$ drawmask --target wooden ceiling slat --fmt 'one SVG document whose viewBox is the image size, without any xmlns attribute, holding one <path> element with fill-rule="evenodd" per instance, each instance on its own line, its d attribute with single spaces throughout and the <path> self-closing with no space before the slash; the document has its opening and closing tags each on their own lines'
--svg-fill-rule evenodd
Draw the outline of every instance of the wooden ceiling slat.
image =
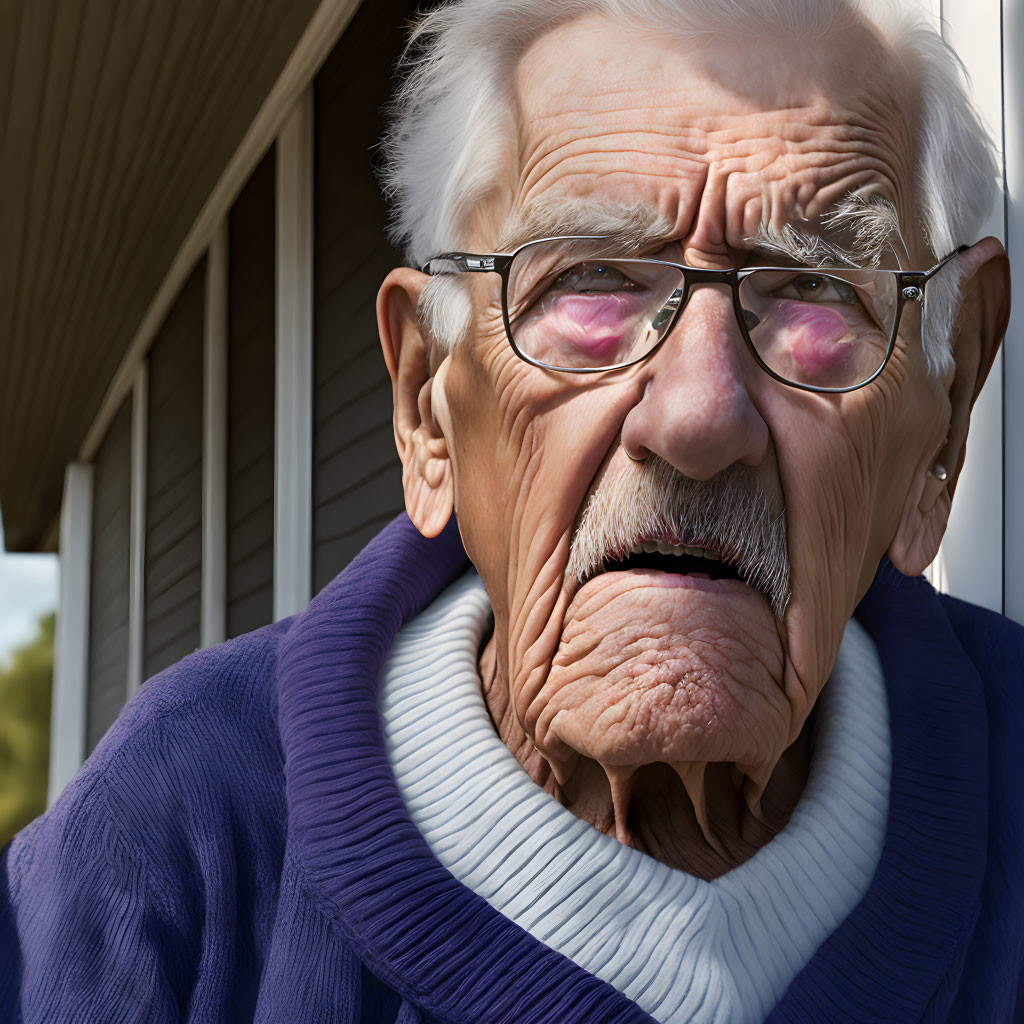
<svg viewBox="0 0 1024 1024">
<path fill-rule="evenodd" d="M 55 240 L 53 229 L 56 214 L 64 213 L 61 201 L 68 175 L 62 162 L 68 133 L 72 82 L 83 50 L 74 44 L 81 38 L 84 6 L 63 4 L 56 8 L 49 50 L 45 66 L 42 109 L 38 118 L 39 131 L 33 160 L 34 170 L 28 202 L 29 220 L 37 228 L 29 233 L 20 260 L 31 288 L 25 295 L 26 303 L 21 309 L 34 316 L 41 307 L 53 299 L 51 281 L 41 278 L 49 268 L 41 265 Z M 71 60 L 61 59 L 66 52 L 72 55 Z M 22 325 L 15 319 L 16 331 Z"/>
<path fill-rule="evenodd" d="M 204 42 L 211 37 L 211 26 L 198 15 L 189 21 L 147 26 L 166 43 L 160 55 L 177 55 L 177 61 L 162 60 L 150 68 L 149 78 L 140 88 L 125 91 L 126 106 L 137 96 L 146 98 L 137 108 L 137 130 L 122 131 L 124 108 L 119 112 L 118 135 L 136 142 L 116 198 L 109 191 L 102 208 L 103 222 L 94 232 L 96 250 L 113 254 L 110 261 L 84 263 L 85 277 L 76 288 L 79 304 L 86 303 L 96 312 L 97 321 L 83 325 L 86 336 L 101 331 L 103 322 L 122 304 L 121 314 L 134 327 L 144 314 L 150 292 L 145 282 L 159 279 L 173 256 L 173 248 L 153 245 L 151 235 L 164 238 L 163 225 L 170 226 L 187 198 L 167 188 L 156 203 L 146 186 L 166 165 L 190 166 L 194 158 L 190 145 L 175 145 L 175 138 L 191 141 L 196 131 L 189 111 L 181 112 L 189 95 L 207 93 L 215 87 L 217 76 L 231 72 L 202 51 Z M 73 381 L 86 379 L 88 389 L 102 394 L 117 364 L 95 360 L 84 350 L 79 352 L 82 373 L 69 372 L 61 381 L 70 388 Z M 208 82 L 196 74 L 196 66 L 205 56 L 212 69 Z M 132 224 L 142 222 L 151 226 L 148 233 L 132 231 Z M 134 240 L 137 246 L 117 245 L 122 237 Z M 138 300 L 133 307 L 124 303 L 127 295 Z M 178 117 L 161 117 L 161 111 L 177 112 Z M 70 325 L 78 322 L 77 309 L 70 316 Z"/>
<path fill-rule="evenodd" d="M 183 66 L 183 61 L 211 36 L 210 27 L 198 14 L 189 24 L 173 19 L 146 27 L 165 42 L 160 61 L 150 67 L 147 80 L 126 91 L 118 120 L 118 136 L 132 141 L 132 148 L 117 196 L 107 193 L 102 224 L 94 230 L 96 251 L 111 253 L 109 263 L 83 263 L 84 278 L 75 287 L 80 302 L 88 301 L 97 314 L 97 322 L 83 324 L 87 333 L 97 330 L 110 308 L 129 295 L 137 298 L 136 310 L 123 310 L 138 323 L 149 300 L 142 283 L 164 270 L 174 254 L 164 246 L 153 246 L 151 234 L 160 235 L 162 226 L 172 222 L 185 197 L 178 191 L 166 188 L 155 198 L 146 187 L 162 168 L 175 161 L 186 167 L 196 158 L 187 142 L 182 148 L 180 139 L 191 140 L 196 133 L 191 111 L 181 111 L 190 89 L 202 95 L 214 86 L 196 77 L 194 66 Z M 111 368 L 87 362 L 84 370 L 95 370 L 103 385 L 113 373 Z M 152 230 L 146 233 L 131 231 L 132 223 L 147 222 Z M 68 320 L 71 325 L 79 321 L 79 309 L 71 310 Z M 229 70 L 213 61 L 214 77 Z M 116 244 L 121 238 L 133 240 L 134 246 Z M 179 61 L 167 62 L 166 55 L 179 55 Z M 161 116 L 162 111 L 172 111 L 172 118 Z"/>
<path fill-rule="evenodd" d="M 194 111 L 186 106 L 179 97 L 171 95 L 165 101 L 165 108 L 173 113 L 162 121 L 163 136 L 158 144 L 155 139 L 149 153 L 161 161 L 175 159 L 187 167 L 194 166 L 199 154 L 216 144 L 221 133 L 220 120 L 206 106 Z M 190 81 L 192 90 L 200 94 L 215 91 L 219 80 L 225 79 L 225 92 L 220 98 L 231 106 L 238 98 L 237 80 L 240 67 L 238 62 L 228 59 L 242 54 L 242 68 L 247 55 L 252 54 L 254 62 L 263 57 L 262 53 L 251 51 L 249 38 L 241 38 L 233 50 L 219 58 L 214 48 L 210 53 L 196 52 L 192 65 L 182 73 L 181 79 Z M 177 182 L 177 191 L 168 190 L 157 197 L 134 193 L 128 199 L 127 205 L 137 208 L 138 215 L 146 215 L 158 224 L 170 217 L 193 188 L 190 179 Z M 237 34 L 240 26 L 250 23 L 253 11 L 261 11 L 263 6 L 252 3 L 235 8 L 236 17 L 226 19 Z M 213 26 L 204 26 L 203 39 L 211 38 Z M 126 262 L 137 255 L 124 252 L 119 259 Z"/>
<path fill-rule="evenodd" d="M 38 207 L 40 163 L 39 146 L 44 133 L 39 111 L 47 110 L 47 79 L 52 66 L 56 19 L 52 3 L 42 2 L 28 9 L 19 24 L 18 44 L 12 76 L 11 111 L 0 156 L 0 178 L 6 184 L 20 171 L 28 177 L 18 202 L 11 202 L 7 194 L 0 206 L 0 238 L 6 257 L 0 265 L 0 322 L 7 344 L 4 362 L 8 387 L 0 417 L 0 435 L 10 440 L 11 450 L 20 455 L 23 446 L 18 435 L 19 407 L 25 393 L 20 384 L 26 377 L 26 365 L 33 354 L 20 344 L 17 324 L 29 298 L 28 259 L 30 250 L 36 243 L 32 213 Z M 37 484 L 36 476 L 24 474 L 24 486 L 30 501 Z M 52 442 L 52 421 L 42 425 L 41 442 L 48 447 Z"/>
<path fill-rule="evenodd" d="M 176 53 L 179 58 L 174 64 L 164 65 L 151 90 L 151 110 L 146 113 L 142 142 L 136 147 L 131 176 L 119 205 L 121 224 L 130 223 L 134 217 L 144 216 L 155 226 L 163 224 L 169 212 L 175 210 L 188 192 L 188 180 L 172 180 L 169 187 L 156 195 L 149 194 L 144 186 L 150 177 L 172 161 L 189 168 L 196 156 L 195 140 L 201 125 L 196 112 L 187 102 L 190 92 L 209 92 L 208 80 L 197 68 L 200 54 L 195 51 L 209 35 L 209 26 L 199 21 L 189 26 L 187 37 L 170 40 L 167 51 Z M 134 235 L 135 250 L 122 247 L 115 253 L 112 268 L 114 276 L 122 279 L 140 267 L 139 259 L 154 259 L 155 251 L 143 235 Z M 229 77 L 233 68 L 226 61 L 220 65 L 220 71 Z M 184 31 L 182 26 L 176 26 L 176 36 Z"/>
<path fill-rule="evenodd" d="M 54 334 L 59 337 L 69 330 L 80 330 L 87 336 L 98 328 L 100 318 L 111 313 L 106 296 L 111 292 L 127 304 L 137 297 L 130 266 L 126 277 L 115 256 L 121 251 L 120 240 L 128 236 L 126 201 L 151 168 L 150 149 L 160 114 L 156 85 L 174 51 L 173 28 L 181 8 L 174 4 L 153 6 L 143 28 L 143 48 L 155 50 L 156 60 L 135 65 L 138 72 L 130 89 L 116 89 L 117 70 L 101 86 L 112 83 L 104 117 L 94 143 L 98 166 L 106 168 L 107 174 L 97 177 L 97 194 L 86 201 L 92 212 L 88 231 L 81 232 L 76 254 L 78 273 L 72 288 L 74 299 L 58 311 Z M 111 372 L 106 365 L 98 365 L 89 350 L 83 347 L 76 350 L 63 384 L 70 387 L 72 377 L 89 384 Z M 137 120 L 125 123 L 126 114 L 136 98 L 141 107 Z M 109 255 L 100 261 L 85 258 L 87 251 Z M 86 319 L 89 309 L 102 311 L 94 322 Z M 107 52 L 105 64 L 115 67 L 114 52 Z"/>
<path fill-rule="evenodd" d="M 69 118 L 69 129 L 64 141 L 68 157 L 60 162 L 65 171 L 67 219 L 59 225 L 65 236 L 58 248 L 52 277 L 60 289 L 53 298 L 59 309 L 65 309 L 76 294 L 76 280 L 72 275 L 73 268 L 88 260 L 90 254 L 95 251 L 95 221 L 99 214 L 99 200 L 110 185 L 109 175 L 112 165 L 111 141 L 117 128 L 109 122 L 105 103 L 98 99 Z M 75 96 L 102 96 L 111 94 L 111 86 L 117 82 L 118 71 L 108 56 L 117 44 L 117 29 L 125 23 L 117 19 L 113 8 L 90 3 L 79 50 L 84 57 L 77 62 L 74 89 Z M 124 40 L 131 44 L 129 52 L 133 49 L 135 40 Z M 58 330 L 65 325 L 58 323 Z"/>
<path fill-rule="evenodd" d="M 108 47 L 97 43 L 109 41 L 118 5 L 95 3 L 87 5 L 96 12 L 74 49 L 83 55 L 77 64 L 84 70 L 83 79 L 76 83 L 75 96 L 96 96 L 96 100 L 80 109 L 81 119 L 69 115 L 69 123 L 86 123 L 89 127 L 79 139 L 81 152 L 58 163 L 69 184 L 69 211 L 49 256 L 57 262 L 42 273 L 42 287 L 55 284 L 57 292 L 47 304 L 51 317 L 75 296 L 73 270 L 80 258 L 81 246 L 88 243 L 99 200 L 110 187 L 109 165 L 95 162 L 90 144 L 93 123 L 102 124 L 104 81 L 106 95 L 116 94 L 117 71 L 106 58 Z M 26 458 L 42 449 L 56 449 L 72 458 L 74 441 L 70 429 L 63 439 L 58 433 L 62 418 L 53 415 L 53 408 L 61 409 L 68 396 L 59 389 L 55 405 L 40 401 L 39 391 L 26 385 L 23 375 L 12 373 L 9 377 L 17 398 L 33 402 L 27 412 L 12 400 L 11 407 L 20 426 L 17 449 Z M 59 326 L 48 332 L 39 331 L 36 324 L 21 322 L 12 325 L 13 338 L 27 351 L 32 351 L 35 359 L 53 367 L 50 388 L 70 381 L 81 388 L 76 347 L 66 343 L 78 335 Z M 59 501 L 58 484 L 41 473 L 30 474 L 22 470 L 23 487 L 27 484 L 27 501 L 34 504 L 51 501 L 55 492 Z M 79 185 L 86 181 L 92 185 L 82 196 Z M 46 431 L 52 432 L 47 446 L 41 441 Z M 33 337 L 37 344 L 31 348 L 22 340 Z"/>
<path fill-rule="evenodd" d="M 109 323 L 141 317 L 147 296 L 138 294 L 138 281 L 121 275 L 111 260 L 133 231 L 121 215 L 132 178 L 142 179 L 152 122 L 160 117 L 160 109 L 154 102 L 153 83 L 160 75 L 171 51 L 166 43 L 178 10 L 177 5 L 129 5 L 147 16 L 120 22 L 121 31 L 113 36 L 101 60 L 112 73 L 103 77 L 99 89 L 103 114 L 90 143 L 96 172 L 82 206 L 89 211 L 88 222 L 80 233 L 72 266 L 76 272 L 68 298 L 55 317 L 54 336 L 59 339 L 74 331 L 84 338 L 100 337 Z M 67 374 L 62 375 L 59 400 L 72 402 L 75 383 L 89 396 L 102 392 L 117 366 L 118 352 L 84 344 L 71 352 Z M 118 69 L 117 58 L 131 57 L 125 67 Z M 77 432 L 68 441 L 74 448 L 81 441 Z"/>
<path fill-rule="evenodd" d="M 0 4 L 0 153 L 4 151 L 6 134 L 11 115 L 13 86 L 17 49 L 20 37 L 23 12 L 22 4 Z"/>
<path fill-rule="evenodd" d="M 37 345 L 31 350 L 34 362 L 60 369 L 48 377 L 46 401 L 41 402 L 39 388 L 25 387 L 22 374 L 12 374 L 12 381 L 21 382 L 13 408 L 23 431 L 17 450 L 27 459 L 42 446 L 41 441 L 49 432 L 49 449 L 65 462 L 73 458 L 77 440 L 73 422 L 53 412 L 70 407 L 95 385 L 88 371 L 98 369 L 90 346 L 85 342 L 79 308 L 96 297 L 81 285 L 81 270 L 96 267 L 95 225 L 105 206 L 117 201 L 116 158 L 112 148 L 117 129 L 109 116 L 111 103 L 119 98 L 122 70 L 111 56 L 112 26 L 116 23 L 121 3 L 98 4 L 98 15 L 106 14 L 90 37 L 77 41 L 85 62 L 96 70 L 85 76 L 84 88 L 93 85 L 93 91 L 78 94 L 94 101 L 77 109 L 90 126 L 82 137 L 83 148 L 78 159 L 61 166 L 64 172 L 84 182 L 86 189 L 71 208 L 64 229 L 50 254 L 51 260 L 68 259 L 67 267 L 49 268 L 40 275 L 47 282 L 60 282 L 60 292 L 49 304 L 49 317 L 40 310 L 37 315 L 51 328 L 46 333 L 37 330 L 37 321 L 16 320 L 13 329 L 17 340 L 38 335 Z M 61 483 L 46 474 L 31 473 L 23 466 L 21 473 L 27 501 L 42 506 L 59 499 Z"/>
<path fill-rule="evenodd" d="M 134 40 L 117 40 L 118 46 L 95 51 L 98 64 L 109 71 L 99 83 L 98 98 L 91 109 L 102 111 L 98 130 L 92 137 L 93 166 L 98 171 L 80 209 L 87 219 L 75 238 L 78 243 L 70 257 L 78 275 L 71 280 L 69 300 L 58 304 L 65 317 L 58 319 L 50 340 L 58 345 L 73 332 L 89 336 L 103 329 L 99 320 L 115 311 L 129 296 L 137 297 L 140 319 L 146 298 L 139 295 L 129 262 L 127 273 L 117 259 L 114 264 L 89 258 L 90 253 L 119 252 L 118 239 L 130 233 L 124 199 L 132 190 L 145 192 L 146 171 L 153 175 L 152 139 L 161 123 L 159 78 L 172 82 L 181 77 L 181 66 L 166 69 L 167 55 L 182 54 L 172 28 L 180 8 L 176 5 L 156 5 L 140 26 L 144 30 L 141 52 L 155 50 L 158 59 L 148 62 L 133 61 L 137 76 L 131 88 L 124 89 L 114 56 L 140 52 Z M 76 390 L 101 393 L 116 367 L 116 353 L 110 353 L 107 359 L 97 359 L 90 346 L 81 345 L 68 352 L 66 372 L 57 377 L 57 406 L 73 400 Z M 63 443 L 69 458 L 80 441 L 80 434 L 72 431 Z M 100 306 L 100 318 L 91 324 L 83 320 L 86 310 Z M 185 47 L 197 44 L 203 24 L 197 15 L 193 22 L 199 24 Z M 43 424 L 27 419 L 31 437 L 38 439 Z M 135 123 L 125 123 L 125 114 L 136 100 Z M 118 152 L 119 140 L 126 140 L 131 152 Z M 114 183 L 113 176 L 116 168 L 122 167 L 121 180 Z M 40 503 L 46 502 L 46 494 L 31 495 Z M 46 477 L 38 477 L 39 485 L 46 487 Z"/>
<path fill-rule="evenodd" d="M 30 162 L 33 172 L 26 203 L 27 221 L 34 228 L 25 234 L 19 255 L 20 285 L 12 313 L 14 338 L 24 336 L 27 325 L 45 314 L 47 307 L 54 302 L 53 288 L 57 282 L 46 262 L 51 259 L 58 239 L 48 239 L 48 228 L 54 218 L 54 207 L 60 207 L 59 197 L 63 187 L 61 159 L 62 143 L 67 125 L 71 82 L 80 51 L 75 44 L 80 37 L 82 7 L 64 4 L 55 8 L 46 62 L 41 66 L 42 96 L 37 135 Z M 24 421 L 25 404 L 33 402 L 33 396 L 20 387 L 14 393 L 14 414 L 17 421 Z M 15 358 L 11 372 L 12 383 L 21 378 L 23 364 Z M 73 59 L 66 62 L 60 58 L 62 53 L 73 53 Z"/>
<path fill-rule="evenodd" d="M 8 0 L 0 5 L 0 363 L 0 497 L 9 549 L 30 550 L 42 542 L 58 510 L 65 463 L 75 457 L 120 362 L 189 230 L 312 17 L 321 0 L 185 0 L 155 4 L 113 0 L 66 3 L 62 0 Z"/>
<path fill-rule="evenodd" d="M 0 294 L 4 307 L 5 335 L 10 338 L 17 337 L 13 329 L 19 305 L 23 300 L 25 286 L 23 257 L 30 228 L 29 203 L 36 172 L 36 150 L 40 133 L 40 118 L 34 115 L 43 105 L 45 90 L 45 68 L 49 53 L 54 21 L 50 4 L 40 3 L 29 10 L 19 26 L 19 48 L 16 56 L 12 88 L 12 110 L 5 134 L 2 161 L 4 179 L 13 176 L 16 166 L 27 168 L 29 172 L 24 195 L 18 203 L 6 201 L 0 205 L 0 232 L 11 248 L 10 257 L 0 268 L 0 279 L 6 283 Z M 16 346 L 10 356 L 11 376 L 19 370 L 27 354 Z M 39 60 L 27 60 L 23 48 L 35 50 Z M 15 381 L 10 378 L 8 396 L 17 394 Z"/>
<path fill-rule="evenodd" d="M 86 116 L 80 120 L 77 148 L 80 163 L 72 177 L 69 206 L 80 219 L 80 229 L 61 249 L 57 270 L 67 289 L 60 302 L 60 311 L 67 311 L 66 319 L 56 321 L 56 334 L 76 319 L 79 310 L 71 307 L 72 298 L 81 295 L 82 280 L 71 275 L 74 268 L 90 266 L 94 256 L 102 251 L 102 243 L 97 234 L 97 224 L 103 212 L 102 200 L 112 193 L 116 196 L 122 183 L 110 180 L 116 164 L 115 140 L 124 133 L 123 105 L 141 88 L 136 75 L 144 52 L 144 35 L 150 22 L 147 6 L 127 3 L 124 16 L 114 17 L 114 11 L 102 26 L 98 17 L 86 27 L 91 30 L 81 46 L 90 53 L 76 87 L 84 96 L 95 95 L 96 101 L 88 105 Z"/>
<path fill-rule="evenodd" d="M 95 25 L 100 24 L 104 39 L 113 23 L 110 10 L 102 5 L 74 5 L 70 8 L 78 14 L 71 25 L 57 26 L 58 51 L 74 53 L 67 64 L 58 59 L 55 64 L 65 70 L 59 103 L 52 119 L 53 141 L 48 147 L 56 154 L 50 163 L 52 175 L 45 193 L 48 200 L 37 236 L 41 241 L 37 249 L 39 253 L 64 253 L 60 243 L 67 234 L 67 220 L 76 214 L 72 201 L 73 187 L 78 175 L 69 169 L 75 167 L 82 144 L 81 122 L 71 115 L 76 92 L 84 87 L 91 90 L 94 81 L 87 79 L 83 82 L 83 67 L 89 64 L 87 54 L 91 51 Z M 58 268 L 41 268 L 37 262 L 29 275 L 35 287 L 30 297 L 30 308 L 34 311 L 61 300 L 64 284 Z M 71 42 L 76 39 L 81 43 L 76 46 Z M 44 116 L 43 121 L 46 129 L 48 119 Z"/>
</svg>

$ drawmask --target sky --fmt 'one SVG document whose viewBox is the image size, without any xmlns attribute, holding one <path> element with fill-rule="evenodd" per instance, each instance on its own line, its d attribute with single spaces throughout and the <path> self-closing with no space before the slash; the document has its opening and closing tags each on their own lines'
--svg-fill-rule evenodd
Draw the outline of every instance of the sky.
<svg viewBox="0 0 1024 1024">
<path fill-rule="evenodd" d="M 35 637 L 37 620 L 42 615 L 56 608 L 58 589 L 58 558 L 54 555 L 30 554 L 9 554 L 2 548 L 2 525 L 0 525 L 0 664 L 7 664 L 11 652 Z"/>
</svg>

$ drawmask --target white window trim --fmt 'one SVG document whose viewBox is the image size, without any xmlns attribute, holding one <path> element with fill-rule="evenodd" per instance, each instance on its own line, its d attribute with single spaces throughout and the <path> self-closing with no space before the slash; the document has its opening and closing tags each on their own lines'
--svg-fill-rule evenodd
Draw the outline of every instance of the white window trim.
<svg viewBox="0 0 1024 1024">
<path fill-rule="evenodd" d="M 274 587 L 273 615 L 276 620 L 303 610 L 310 600 L 312 543 L 313 238 L 313 187 L 314 117 L 312 88 L 308 88 L 299 98 L 277 141 L 277 218 L 275 452 Z"/>
<path fill-rule="evenodd" d="M 205 648 L 222 642 L 226 635 L 227 504 L 228 355 L 227 350 L 228 313 L 228 248 L 227 223 L 224 219 L 213 237 L 207 256 L 204 328 L 202 569 L 200 632 L 200 645 Z"/>
<path fill-rule="evenodd" d="M 1024 519 L 1024 403 L 1020 400 L 1024 392 L 1024 307 L 1019 289 L 1009 325 L 1003 357 L 1004 411 L 1003 431 L 1004 531 L 1005 561 L 1004 584 L 1004 613 L 1024 624 L 1024 534 L 1021 529 Z M 1003 2 L 1002 89 L 1004 104 L 1002 126 L 1006 197 L 1006 247 L 1019 284 L 1024 277 L 1024 78 L 1021 61 L 1020 42 L 1024 34 L 1024 11 L 1020 3 Z"/>
<path fill-rule="evenodd" d="M 144 679 L 145 556 L 146 536 L 146 493 L 148 446 L 148 401 L 149 395 L 148 364 L 144 361 L 137 370 L 133 387 L 131 435 L 131 486 L 129 580 L 128 658 L 126 686 L 126 700 L 136 693 Z"/>
<path fill-rule="evenodd" d="M 50 747 L 46 804 L 52 804 L 85 760 L 86 746 L 87 696 L 90 608 L 90 584 L 93 505 L 93 468 L 91 464 L 73 463 L 66 466 L 59 532 L 60 583 L 58 611 L 55 628 Z"/>
</svg>

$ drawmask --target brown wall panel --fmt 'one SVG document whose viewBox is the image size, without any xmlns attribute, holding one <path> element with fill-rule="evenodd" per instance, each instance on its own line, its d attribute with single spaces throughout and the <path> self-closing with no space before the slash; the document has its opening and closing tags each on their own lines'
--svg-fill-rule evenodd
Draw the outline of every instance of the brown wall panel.
<svg viewBox="0 0 1024 1024">
<path fill-rule="evenodd" d="M 131 398 L 123 404 L 113 420 L 94 460 L 94 472 L 88 673 L 86 709 L 86 731 L 87 749 L 90 753 L 116 718 L 126 699 L 128 652 L 129 574 L 131 519 Z"/>
<path fill-rule="evenodd" d="M 273 609 L 275 328 L 275 149 L 271 149 L 258 166 L 229 214 L 227 515 L 228 527 L 226 621 L 229 638 L 271 622 Z"/>
<path fill-rule="evenodd" d="M 391 69 L 404 44 L 404 22 L 416 5 L 408 0 L 379 0 L 364 3 L 315 80 L 316 151 L 315 166 L 314 362 L 313 589 L 320 590 L 403 505 L 400 465 L 395 452 L 391 422 L 391 387 L 378 342 L 374 306 L 377 289 L 389 270 L 402 261 L 385 240 L 386 212 L 369 159 L 384 129 L 380 111 L 392 89 Z"/>
<path fill-rule="evenodd" d="M 149 406 L 147 443 L 144 646 L 144 678 L 151 676 L 197 648 L 200 641 L 200 606 L 202 533 L 203 364 L 204 260 L 191 273 L 149 352 Z"/>
</svg>

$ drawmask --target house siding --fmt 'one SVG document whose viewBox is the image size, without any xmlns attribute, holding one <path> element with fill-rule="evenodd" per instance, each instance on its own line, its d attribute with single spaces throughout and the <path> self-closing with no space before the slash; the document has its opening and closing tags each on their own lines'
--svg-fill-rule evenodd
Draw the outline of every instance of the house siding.
<svg viewBox="0 0 1024 1024">
<path fill-rule="evenodd" d="M 226 634 L 229 638 L 270 623 L 273 615 L 274 538 L 275 284 L 275 152 L 273 146 L 242 190 L 228 218 L 228 376 Z"/>
<path fill-rule="evenodd" d="M 376 293 L 387 272 L 403 260 L 386 242 L 386 211 L 370 161 L 383 130 L 381 112 L 393 85 L 391 70 L 405 42 L 405 21 L 417 6 L 407 0 L 377 0 L 362 6 L 315 80 L 314 422 L 312 572 L 314 593 L 327 584 L 389 519 L 402 510 L 401 467 L 394 448 L 391 383 L 380 351 L 375 314 Z"/>
<path fill-rule="evenodd" d="M 132 402 L 128 397 L 114 417 L 94 460 L 94 489 L 90 580 L 88 678 L 89 682 L 86 701 L 86 754 L 90 753 L 117 717 L 126 697 L 128 650 L 131 467 L 131 428 Z"/>
<path fill-rule="evenodd" d="M 204 258 L 193 271 L 154 342 L 149 355 L 149 418 L 147 436 L 145 571 L 144 586 L 143 678 L 148 678 L 197 648 L 200 640 L 202 531 L 203 365 Z"/>
</svg>

